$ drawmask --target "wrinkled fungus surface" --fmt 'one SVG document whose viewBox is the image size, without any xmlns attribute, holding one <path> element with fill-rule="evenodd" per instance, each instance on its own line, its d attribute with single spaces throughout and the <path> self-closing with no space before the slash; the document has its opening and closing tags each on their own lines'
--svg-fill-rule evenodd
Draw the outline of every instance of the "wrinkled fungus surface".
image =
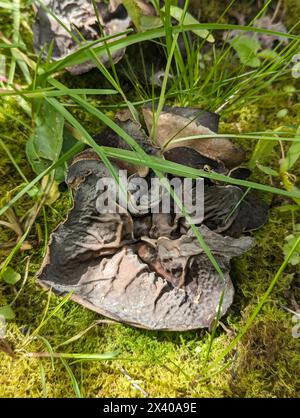
<svg viewBox="0 0 300 418">
<path fill-rule="evenodd" d="M 258 228 L 266 221 L 268 208 L 253 192 L 247 193 L 239 187 L 209 182 L 204 185 L 204 221 L 195 225 L 224 273 L 220 275 L 212 264 L 196 237 L 192 228 L 182 213 L 152 213 L 149 206 L 138 212 L 129 206 L 126 211 L 114 213 L 100 213 L 96 204 L 99 193 L 97 186 L 98 179 L 112 176 L 93 150 L 85 150 L 72 160 L 66 180 L 67 184 L 75 190 L 74 203 L 66 221 L 53 232 L 46 256 L 39 275 L 40 283 L 60 293 L 73 292 L 73 299 L 92 310 L 121 322 L 139 327 L 158 330 L 188 330 L 211 326 L 223 294 L 221 315 L 225 314 L 233 300 L 234 290 L 230 276 L 230 259 L 242 254 L 254 245 L 250 236 L 242 236 L 243 232 Z M 174 136 L 174 116 L 176 116 L 176 138 L 216 132 L 218 128 L 218 119 L 216 115 L 199 109 L 165 107 L 158 119 L 156 145 L 152 142 L 139 125 L 124 114 L 117 115 L 116 121 L 126 132 L 130 133 L 147 154 L 158 155 L 176 162 L 231 175 L 233 165 L 242 162 L 243 151 L 237 148 L 227 139 L 211 137 L 200 141 L 195 139 L 173 143 L 168 140 Z M 100 145 L 129 148 L 109 127 L 94 137 Z M 141 171 L 141 167 L 132 166 L 127 176 L 141 176 L 147 179 L 156 175 L 150 170 Z M 145 106 L 143 112 L 148 131 L 151 132 L 152 110 Z M 125 167 L 117 161 L 112 161 L 115 170 Z M 241 174 L 245 176 L 245 170 L 241 169 Z"/>
<path fill-rule="evenodd" d="M 47 57 L 47 51 L 53 41 L 53 49 L 51 55 L 51 60 L 56 60 L 67 56 L 74 51 L 85 42 L 96 41 L 102 37 L 98 22 L 98 18 L 101 25 L 104 36 L 109 37 L 126 31 L 131 24 L 131 20 L 121 2 L 117 1 L 110 1 L 108 4 L 103 2 L 94 2 L 98 9 L 96 14 L 94 9 L 93 2 L 89 0 L 77 0 L 75 3 L 68 0 L 44 0 L 44 6 L 39 5 L 37 8 L 36 19 L 33 29 L 34 41 L 34 47 L 37 53 L 43 52 L 44 57 Z M 95 60 L 89 60 L 70 67 L 69 70 L 73 75 L 83 74 L 96 66 Z M 112 52 L 111 58 L 115 64 L 124 56 L 125 48 Z M 102 62 L 106 67 L 110 66 L 110 57 L 105 52 L 100 57 Z M 111 42 L 126 34 L 121 35 L 108 38 L 106 42 Z M 104 43 L 98 42 L 96 46 L 100 46 Z M 54 14 L 59 20 L 54 18 Z"/>
</svg>

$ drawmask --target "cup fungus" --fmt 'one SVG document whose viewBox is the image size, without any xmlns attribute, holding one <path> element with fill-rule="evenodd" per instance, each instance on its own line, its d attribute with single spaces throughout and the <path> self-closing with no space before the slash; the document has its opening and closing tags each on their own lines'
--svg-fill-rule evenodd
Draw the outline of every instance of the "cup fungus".
<svg viewBox="0 0 300 418">
<path fill-rule="evenodd" d="M 112 176 L 95 152 L 88 149 L 76 156 L 70 165 L 66 179 L 67 184 L 74 189 L 74 205 L 65 221 L 52 233 L 46 256 L 39 274 L 39 280 L 41 284 L 62 294 L 73 290 L 72 298 L 88 308 L 113 319 L 138 327 L 157 330 L 188 330 L 211 326 L 223 294 L 220 316 L 224 315 L 233 301 L 234 289 L 229 273 L 231 258 L 241 255 L 254 245 L 250 236 L 241 236 L 242 232 L 258 228 L 267 220 L 267 206 L 253 194 L 247 193 L 239 187 L 208 181 L 204 187 L 204 222 L 195 225 L 222 270 L 223 274 L 219 274 L 198 241 L 191 226 L 182 213 L 175 213 L 171 208 L 170 213 L 152 213 L 149 207 L 139 213 L 129 208 L 111 213 L 104 213 L 98 210 L 97 203 L 99 192 L 97 185 L 99 179 Z M 153 144 L 140 126 L 123 113 L 115 120 L 125 131 L 129 132 L 143 149 L 149 154 L 158 155 L 176 162 L 185 164 L 190 161 L 190 166 L 230 174 L 233 166 L 242 163 L 243 152 L 226 139 L 212 137 L 217 130 L 219 118 L 213 113 L 190 108 L 171 108 L 165 107 L 158 119 L 157 130 L 157 143 Z M 107 128 L 95 137 L 98 144 L 128 149 L 128 145 L 111 129 Z M 143 176 L 146 180 L 156 175 L 150 169 L 141 174 L 138 167 L 132 167 L 129 176 Z M 203 140 L 176 141 L 172 145 L 172 139 L 209 133 L 210 137 Z M 152 110 L 146 106 L 143 111 L 147 128 L 151 131 Z M 115 159 L 112 163 L 116 171 L 122 164 Z"/>
</svg>

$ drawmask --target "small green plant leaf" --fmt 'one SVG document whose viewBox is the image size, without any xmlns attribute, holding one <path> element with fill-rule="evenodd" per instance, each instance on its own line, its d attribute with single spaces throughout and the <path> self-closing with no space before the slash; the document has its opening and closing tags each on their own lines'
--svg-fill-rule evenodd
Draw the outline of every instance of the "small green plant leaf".
<svg viewBox="0 0 300 418">
<path fill-rule="evenodd" d="M 6 77 L 6 56 L 2 54 L 0 54 L 0 76 L 4 78 Z M 1 45 L 0 47 L 1 49 Z"/>
<path fill-rule="evenodd" d="M 257 165 L 258 169 L 262 171 L 264 173 L 268 175 L 274 176 L 278 176 L 279 175 L 278 172 L 270 167 L 262 165 L 258 163 Z"/>
<path fill-rule="evenodd" d="M 254 37 L 250 37 L 243 35 L 245 36 L 240 36 L 234 39 L 231 44 L 235 51 L 236 51 L 241 63 L 247 66 L 255 68 L 260 66 L 260 61 L 258 57 L 258 52 L 261 46 L 258 40 Z"/>
<path fill-rule="evenodd" d="M 11 267 L 7 267 L 2 274 L 2 279 L 8 284 L 13 285 L 17 283 L 21 278 L 21 275 L 12 268 Z"/>
<path fill-rule="evenodd" d="M 286 108 L 282 108 L 284 109 L 280 109 L 277 113 L 276 116 L 279 118 L 283 118 L 288 115 L 288 109 Z"/>
<path fill-rule="evenodd" d="M 276 141 L 272 140 L 267 140 L 259 139 L 255 147 L 250 160 L 249 163 L 249 168 L 253 169 L 259 164 L 261 164 L 265 162 L 269 157 L 273 149 L 276 144 Z"/>
<path fill-rule="evenodd" d="M 277 59 L 278 57 L 279 59 L 279 54 L 275 53 L 277 52 L 271 49 L 263 49 L 262 51 L 258 52 L 257 56 L 262 59 L 264 59 L 268 61 L 272 61 Z"/>
<path fill-rule="evenodd" d="M 182 16 L 183 11 L 184 10 L 179 7 L 172 5 L 170 7 L 170 12 L 171 16 L 179 22 L 180 22 L 181 20 L 183 25 L 188 25 L 199 24 L 198 20 L 195 19 L 192 15 L 187 12 L 186 12 L 184 17 L 182 22 Z M 191 31 L 193 32 L 193 33 L 201 38 L 205 39 L 209 42 L 211 43 L 215 42 L 215 40 L 212 34 L 206 29 L 196 29 Z M 165 11 L 165 8 L 162 8 L 162 11 Z"/>
<path fill-rule="evenodd" d="M 0 306 L 0 316 L 4 317 L 4 319 L 8 320 L 13 319 L 15 318 L 15 314 L 10 305 Z"/>
<path fill-rule="evenodd" d="M 39 193 L 39 188 L 36 186 L 32 187 L 27 193 L 28 195 L 33 198 L 37 196 Z"/>
<path fill-rule="evenodd" d="M 297 211 L 300 209 L 298 205 L 286 204 L 287 205 L 283 205 L 276 208 L 279 212 Z"/>
<path fill-rule="evenodd" d="M 285 256 L 288 254 L 295 244 L 298 239 L 299 239 L 299 234 L 298 236 L 297 231 L 300 231 L 300 224 L 297 224 L 295 230 L 296 228 L 296 234 L 292 234 L 284 238 L 287 242 L 283 245 L 283 252 Z M 290 265 L 297 265 L 300 261 L 300 243 L 299 243 L 289 261 Z"/>
<path fill-rule="evenodd" d="M 73 389 L 77 398 L 82 398 L 82 395 L 80 390 L 79 385 L 75 376 L 71 368 L 67 362 L 67 361 L 62 358 L 61 359 L 61 360 L 70 378 Z"/>
<path fill-rule="evenodd" d="M 154 28 L 158 28 L 163 26 L 163 22 L 162 21 L 159 17 L 155 16 L 142 15 L 140 19 L 141 30 L 144 31 L 149 30 Z"/>
<path fill-rule="evenodd" d="M 138 1 L 136 0 L 122 0 L 122 2 L 128 13 L 134 25 L 139 32 L 141 29 L 141 10 L 138 5 Z"/>
<path fill-rule="evenodd" d="M 281 168 L 283 171 L 287 171 L 291 169 L 300 156 L 300 125 L 296 131 L 295 140 L 289 148 L 287 152 L 286 157 L 281 163 Z"/>
<path fill-rule="evenodd" d="M 51 205 L 58 199 L 60 195 L 58 187 L 59 183 L 55 181 L 53 181 L 49 190 L 48 191 L 47 196 L 44 204 Z M 42 192 L 45 192 L 47 190 L 49 181 L 49 176 L 46 176 L 42 179 L 41 184 L 41 188 Z"/>
<path fill-rule="evenodd" d="M 34 171 L 38 174 L 42 172 L 52 164 L 58 160 L 62 148 L 63 136 L 64 119 L 61 114 L 48 103 L 44 101 L 40 109 L 39 115 L 35 118 L 36 126 L 34 132 L 27 142 L 26 147 L 26 153 L 29 161 Z"/>
</svg>

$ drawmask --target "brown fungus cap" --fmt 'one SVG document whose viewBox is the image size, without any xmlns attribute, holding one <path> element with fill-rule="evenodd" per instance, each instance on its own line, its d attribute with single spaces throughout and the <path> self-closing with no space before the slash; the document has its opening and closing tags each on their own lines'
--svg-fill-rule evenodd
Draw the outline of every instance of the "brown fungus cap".
<svg viewBox="0 0 300 418">
<path fill-rule="evenodd" d="M 221 161 L 229 168 L 239 165 L 245 159 L 245 154 L 243 150 L 235 145 L 227 138 L 213 137 L 218 129 L 218 115 L 201 109 L 172 107 L 165 106 L 159 115 L 156 126 L 156 135 L 154 139 L 158 145 L 166 151 L 174 148 L 181 147 L 191 148 L 194 152 L 198 152 L 202 157 L 206 157 L 212 160 Z M 152 106 L 146 104 L 143 108 L 143 115 L 149 132 L 152 132 L 154 116 Z M 192 136 L 199 136 L 206 135 L 212 136 L 209 138 L 204 138 L 184 140 L 180 141 L 180 139 Z"/>
</svg>

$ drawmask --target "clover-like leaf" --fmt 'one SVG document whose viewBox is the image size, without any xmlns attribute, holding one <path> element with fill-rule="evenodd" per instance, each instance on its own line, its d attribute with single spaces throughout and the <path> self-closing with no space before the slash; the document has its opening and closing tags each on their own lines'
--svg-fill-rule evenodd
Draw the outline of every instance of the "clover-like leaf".
<svg viewBox="0 0 300 418">
<path fill-rule="evenodd" d="M 247 66 L 255 68 L 260 66 L 260 60 L 257 54 L 261 47 L 260 42 L 254 37 L 249 37 L 245 35 L 244 36 L 240 36 L 234 39 L 231 43 L 232 46 L 237 53 L 241 63 Z"/>
<path fill-rule="evenodd" d="M 8 266 L 4 271 L 1 276 L 2 279 L 8 284 L 14 285 L 15 284 L 21 279 L 21 277 L 20 273 L 16 272 L 12 267 Z"/>
<path fill-rule="evenodd" d="M 35 119 L 36 125 L 33 133 L 26 145 L 26 151 L 27 157 L 34 171 L 39 174 L 47 168 L 54 162 L 58 160 L 62 148 L 63 138 L 64 117 L 47 102 L 44 100 Z"/>
</svg>

